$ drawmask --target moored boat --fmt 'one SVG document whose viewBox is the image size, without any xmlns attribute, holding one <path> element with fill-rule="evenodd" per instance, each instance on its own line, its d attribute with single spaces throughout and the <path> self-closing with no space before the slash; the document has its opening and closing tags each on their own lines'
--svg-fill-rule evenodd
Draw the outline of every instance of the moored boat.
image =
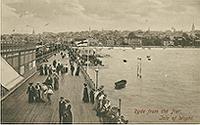
<svg viewBox="0 0 200 125">
<path fill-rule="evenodd" d="M 125 80 L 122 80 L 115 82 L 115 89 L 121 89 L 125 87 L 127 83 L 127 81 Z"/>
</svg>

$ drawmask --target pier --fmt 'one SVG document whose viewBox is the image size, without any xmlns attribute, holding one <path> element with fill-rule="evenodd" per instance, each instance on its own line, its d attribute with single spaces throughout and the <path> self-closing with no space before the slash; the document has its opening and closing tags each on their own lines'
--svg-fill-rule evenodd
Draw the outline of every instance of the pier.
<svg viewBox="0 0 200 125">
<path fill-rule="evenodd" d="M 58 103 L 61 96 L 66 97 L 64 98 L 69 99 L 72 106 L 73 122 L 74 123 L 99 123 L 99 119 L 96 115 L 96 113 L 93 109 L 93 105 L 89 103 L 83 103 L 82 99 L 83 87 L 83 83 L 86 81 L 81 73 L 80 76 L 71 76 L 69 72 L 65 74 L 61 75 L 59 75 L 60 79 L 59 80 L 59 90 L 55 92 L 52 96 L 52 101 L 51 105 L 44 103 L 28 103 L 28 96 L 26 93 L 28 85 L 28 83 L 33 82 L 35 85 L 36 81 L 41 83 L 45 80 L 47 76 L 40 76 L 38 72 L 37 72 L 29 79 L 19 87 L 17 89 L 1 102 L 2 104 L 1 110 L 2 112 L 2 120 L 1 118 L 2 123 L 58 123 L 59 121 Z M 55 56 L 52 56 L 47 63 L 51 63 L 52 64 L 53 59 L 60 60 L 62 64 L 63 63 L 68 63 L 68 59 L 66 58 L 62 59 L 59 53 Z"/>
<path fill-rule="evenodd" d="M 180 124 L 197 123 L 200 125 L 200 14 L 200 0 L 157 0 L 88 0 L 1 0 L 1 30 L 0 51 L 1 55 L 0 68 L 0 83 L 1 87 L 0 92 L 1 111 L 0 124 L 114 124 Z"/>
</svg>

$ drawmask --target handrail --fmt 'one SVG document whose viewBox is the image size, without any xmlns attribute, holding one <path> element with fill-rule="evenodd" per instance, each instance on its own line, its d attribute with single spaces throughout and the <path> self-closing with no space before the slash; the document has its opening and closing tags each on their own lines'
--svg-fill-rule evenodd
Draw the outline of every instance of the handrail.
<svg viewBox="0 0 200 125">
<path fill-rule="evenodd" d="M 92 79 L 91 79 L 89 75 L 85 70 L 81 63 L 79 62 L 80 61 L 76 59 L 78 58 L 76 58 L 75 62 L 80 66 L 80 69 L 85 79 L 85 81 L 87 81 L 88 86 L 89 84 L 90 89 L 95 89 L 95 84 Z M 72 53 L 74 57 L 81 57 L 80 56 L 78 53 L 74 52 Z"/>
<path fill-rule="evenodd" d="M 79 65 L 84 78 L 85 78 L 85 80 L 87 84 L 90 88 L 91 89 L 95 89 L 95 84 L 94 83 L 84 68 L 76 57 L 80 57 L 80 55 L 75 51 L 70 51 L 72 55 L 75 60 L 75 62 Z M 120 117 L 124 115 L 121 114 L 121 99 L 119 99 L 119 107 L 116 108 L 118 108 L 119 116 L 116 116 L 116 118 L 120 119 L 123 117 Z M 123 121 L 125 125 L 126 124 L 128 123 L 128 120 L 124 120 L 126 121 Z M 106 123 L 111 123 L 113 122 L 105 121 L 105 123 L 108 122 Z M 110 107 L 114 107 L 116 106 L 112 106 Z M 113 123 L 115 123 L 114 120 Z"/>
</svg>

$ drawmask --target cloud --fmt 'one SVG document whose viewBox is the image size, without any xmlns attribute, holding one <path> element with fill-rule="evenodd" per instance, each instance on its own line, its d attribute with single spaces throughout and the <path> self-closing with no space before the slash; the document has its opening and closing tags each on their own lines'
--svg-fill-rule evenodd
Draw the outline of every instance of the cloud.
<svg viewBox="0 0 200 125">
<path fill-rule="evenodd" d="M 14 1 L 12 2 L 10 1 L 6 3 L 5 4 L 11 8 L 13 8 L 13 12 L 14 12 L 20 16 L 32 15 L 37 18 L 41 18 L 45 19 L 54 18 L 57 16 L 61 15 L 65 15 L 68 16 L 73 15 L 77 13 L 82 10 L 81 6 L 78 5 L 76 0 L 71 1 L 67 0 L 31 0 L 20 0 L 18 1 Z"/>
<path fill-rule="evenodd" d="M 21 27 L 25 24 L 29 24 L 32 25 L 41 31 L 47 30 L 54 31 L 75 30 L 86 30 L 89 26 L 98 29 L 104 28 L 105 29 L 123 29 L 134 30 L 138 28 L 142 29 L 146 29 L 151 26 L 154 29 L 161 29 L 161 30 L 169 28 L 173 26 L 182 29 L 189 29 L 194 17 L 197 27 L 200 26 L 200 15 L 199 17 L 200 9 L 200 0 L 3 0 L 3 14 L 4 30 L 8 30 L 12 26 Z M 45 23 L 49 23 L 48 27 L 42 28 Z"/>
</svg>

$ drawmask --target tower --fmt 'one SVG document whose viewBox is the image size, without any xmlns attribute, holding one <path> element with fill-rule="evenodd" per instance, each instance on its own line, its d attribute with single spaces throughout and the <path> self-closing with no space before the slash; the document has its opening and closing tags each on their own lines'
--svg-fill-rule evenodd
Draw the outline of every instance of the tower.
<svg viewBox="0 0 200 125">
<path fill-rule="evenodd" d="M 33 28 L 32 34 L 35 34 L 35 30 Z"/>
<path fill-rule="evenodd" d="M 89 33 L 91 31 L 91 27 L 89 25 Z"/>
<path fill-rule="evenodd" d="M 195 26 L 193 22 L 192 27 L 192 32 L 195 31 Z"/>
</svg>

